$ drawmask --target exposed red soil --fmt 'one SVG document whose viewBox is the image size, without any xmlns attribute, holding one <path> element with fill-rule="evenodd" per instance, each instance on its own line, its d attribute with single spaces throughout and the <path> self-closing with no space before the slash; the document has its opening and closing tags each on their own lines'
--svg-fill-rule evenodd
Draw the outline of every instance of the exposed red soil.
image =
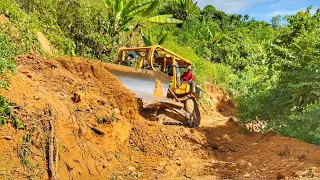
<svg viewBox="0 0 320 180">
<path fill-rule="evenodd" d="M 319 172 L 320 162 L 320 148 L 310 144 L 302 142 L 296 139 L 284 137 L 276 135 L 265 135 L 255 132 L 249 132 L 241 127 L 237 126 L 235 122 L 231 120 L 224 124 L 213 127 L 203 127 L 196 129 L 206 135 L 206 143 L 194 141 L 196 143 L 202 144 L 203 148 L 207 149 L 212 151 L 214 157 L 219 160 L 219 163 L 212 164 L 210 167 L 212 171 L 216 172 L 224 179 L 266 179 L 299 178 L 299 171 L 313 167 L 319 167 L 315 170 L 314 175 Z M 318 173 L 317 177 L 320 178 Z M 190 140 L 193 141 L 192 137 Z"/>
<path fill-rule="evenodd" d="M 51 43 L 49 41 L 42 32 L 37 32 L 37 38 L 39 42 L 42 49 L 43 50 L 50 55 L 52 55 L 53 51 L 53 49 Z"/>
<path fill-rule="evenodd" d="M 214 115 L 221 114 L 225 116 L 235 117 L 236 115 L 235 107 L 235 103 L 233 99 L 224 91 L 209 83 L 206 83 L 205 86 L 204 90 L 205 92 L 205 96 L 202 101 L 200 110 L 201 110 L 203 114 L 210 115 Z"/>
<path fill-rule="evenodd" d="M 154 92 L 153 95 L 154 97 L 159 98 L 163 98 L 163 93 L 164 95 L 163 91 L 164 92 L 161 82 L 157 79 L 156 79 Z"/>
<path fill-rule="evenodd" d="M 0 15 L 0 24 L 5 23 L 9 23 L 10 21 L 5 15 L 1 14 Z"/>
<path fill-rule="evenodd" d="M 319 147 L 302 142 L 298 140 L 279 136 L 264 135 L 257 133 L 248 133 L 229 119 L 235 115 L 234 108 L 234 103 L 225 93 L 211 85 L 207 85 L 208 97 L 210 106 L 202 105 L 203 120 L 200 128 L 192 129 L 179 126 L 166 126 L 145 120 L 139 114 L 136 101 L 133 94 L 122 85 L 120 81 L 107 71 L 108 66 L 102 62 L 89 60 L 83 58 L 61 57 L 54 59 L 47 59 L 34 54 L 15 58 L 19 68 L 17 73 L 9 76 L 10 86 L 8 90 L 0 90 L 0 94 L 17 105 L 13 110 L 15 115 L 21 119 L 27 126 L 26 130 L 15 130 L 10 123 L 0 128 L 1 136 L 13 136 L 12 140 L 0 139 L 0 168 L 0 178 L 23 179 L 33 178 L 38 179 L 48 179 L 47 166 L 47 139 L 49 131 L 48 121 L 53 119 L 55 127 L 55 157 L 54 161 L 58 179 L 210 179 L 263 179 L 290 178 L 295 179 L 300 177 L 311 178 L 317 178 L 319 173 L 320 153 Z M 23 166 L 18 155 L 24 148 L 28 150 L 27 165 Z M 27 143 L 22 139 L 28 131 L 31 135 L 31 142 Z M 306 170 L 312 173 L 302 173 Z"/>
</svg>

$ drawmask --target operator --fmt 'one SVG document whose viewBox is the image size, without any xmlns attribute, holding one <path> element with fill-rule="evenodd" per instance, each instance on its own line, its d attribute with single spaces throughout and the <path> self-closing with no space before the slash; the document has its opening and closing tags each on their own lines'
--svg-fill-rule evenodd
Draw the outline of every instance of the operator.
<svg viewBox="0 0 320 180">
<path fill-rule="evenodd" d="M 182 76 L 182 80 L 185 81 L 189 82 L 189 83 L 193 81 L 194 79 L 194 74 L 193 74 L 191 66 L 188 66 L 187 69 L 188 70 L 184 72 Z"/>
<path fill-rule="evenodd" d="M 184 72 L 182 76 L 182 80 L 187 82 L 189 83 L 191 87 L 190 87 L 191 89 L 192 94 L 195 90 L 194 89 L 194 85 L 193 81 L 195 78 L 194 79 L 194 74 L 193 74 L 191 66 L 188 66 L 187 69 L 188 70 Z"/>
</svg>

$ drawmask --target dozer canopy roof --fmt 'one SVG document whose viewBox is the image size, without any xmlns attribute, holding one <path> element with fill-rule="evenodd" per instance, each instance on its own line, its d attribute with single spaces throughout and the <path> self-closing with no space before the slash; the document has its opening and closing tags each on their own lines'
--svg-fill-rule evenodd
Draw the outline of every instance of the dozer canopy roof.
<svg viewBox="0 0 320 180">
<path fill-rule="evenodd" d="M 160 63 L 158 62 L 163 62 L 165 58 L 167 64 L 172 64 L 173 59 L 178 63 L 179 67 L 184 67 L 191 66 L 192 62 L 189 60 L 165 48 L 159 45 L 152 45 L 154 46 L 140 47 L 128 48 L 124 47 L 119 49 L 116 63 L 120 63 L 120 62 L 125 60 L 125 58 L 122 53 L 126 53 L 130 56 L 134 56 L 133 57 L 138 54 L 145 54 L 147 60 L 151 68 L 154 69 L 153 65 L 155 62 Z"/>
</svg>

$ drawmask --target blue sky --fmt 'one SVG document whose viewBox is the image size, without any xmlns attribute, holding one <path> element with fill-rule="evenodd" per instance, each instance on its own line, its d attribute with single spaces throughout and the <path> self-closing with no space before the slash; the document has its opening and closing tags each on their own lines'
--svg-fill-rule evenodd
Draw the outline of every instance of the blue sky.
<svg viewBox="0 0 320 180">
<path fill-rule="evenodd" d="M 309 5 L 313 5 L 312 13 L 314 13 L 318 7 L 320 9 L 320 0 L 198 0 L 198 5 L 201 9 L 207 5 L 212 5 L 216 7 L 216 9 L 221 10 L 229 14 L 235 13 L 244 15 L 247 14 L 252 18 L 259 20 L 264 20 L 270 22 L 271 18 L 278 15 L 284 16 L 286 15 L 290 15 L 294 14 L 299 11 L 306 10 Z"/>
</svg>

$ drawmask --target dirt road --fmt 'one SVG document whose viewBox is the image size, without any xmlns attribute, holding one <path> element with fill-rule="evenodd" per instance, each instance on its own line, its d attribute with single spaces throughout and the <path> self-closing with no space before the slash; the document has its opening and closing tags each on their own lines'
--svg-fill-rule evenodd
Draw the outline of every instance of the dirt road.
<svg viewBox="0 0 320 180">
<path fill-rule="evenodd" d="M 118 79 L 112 76 L 101 62 L 87 60 L 83 58 L 60 57 L 56 59 L 47 59 L 34 54 L 15 58 L 19 66 L 17 74 L 9 75 L 10 87 L 6 90 L 1 90 L 0 94 L 15 104 L 13 111 L 15 115 L 21 119 L 27 128 L 23 130 L 15 130 L 10 122 L 0 128 L 0 135 L 13 137 L 10 139 L 0 138 L 0 179 L 48 179 L 48 137 L 50 133 L 49 120 L 53 121 L 55 126 L 54 157 L 53 161 L 56 175 L 59 179 L 173 179 L 278 179 L 319 179 L 320 153 L 319 147 L 293 139 L 274 135 L 249 132 L 239 126 L 231 117 L 235 114 L 233 101 L 222 91 L 209 84 L 207 88 L 207 98 L 210 103 L 201 105 L 203 117 L 200 127 L 193 129 L 177 126 L 167 126 L 154 122 L 148 121 L 139 115 L 134 95 L 123 86 Z"/>
</svg>

